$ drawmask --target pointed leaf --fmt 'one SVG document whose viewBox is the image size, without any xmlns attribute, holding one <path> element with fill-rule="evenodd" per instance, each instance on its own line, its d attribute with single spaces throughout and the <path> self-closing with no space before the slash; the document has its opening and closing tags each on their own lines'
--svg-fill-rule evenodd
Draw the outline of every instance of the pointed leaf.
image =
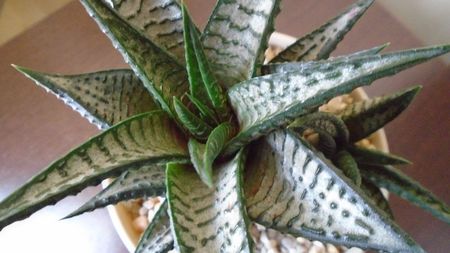
<svg viewBox="0 0 450 253">
<path fill-rule="evenodd" d="M 165 194 L 165 170 L 162 165 L 151 164 L 142 166 L 136 169 L 125 171 L 107 187 L 84 204 L 79 208 L 65 217 L 65 219 L 69 218 L 110 205 L 118 203 L 121 201 L 147 197 L 162 196 Z"/>
<path fill-rule="evenodd" d="M 350 153 L 345 150 L 338 152 L 335 159 L 335 163 L 338 168 L 341 169 L 345 176 L 346 176 L 350 179 L 351 179 L 354 184 L 359 187 L 361 186 L 361 177 L 358 166 L 356 162 L 353 158 Z"/>
<path fill-rule="evenodd" d="M 279 130 L 272 133 L 254 144 L 248 152 L 252 155 L 246 165 L 245 176 L 245 190 L 248 215 L 253 221 L 274 229 L 297 236 L 302 236 L 310 239 L 342 245 L 381 250 L 392 252 L 424 252 L 419 246 L 376 207 L 372 203 L 361 190 L 357 187 L 326 159 L 316 154 L 299 140 L 286 131 Z"/>
<path fill-rule="evenodd" d="M 170 220 L 167 211 L 168 205 L 166 199 L 162 205 L 159 208 L 150 224 L 145 231 L 138 243 L 135 253 L 164 253 L 168 252 L 173 249 L 174 243 L 173 237 L 171 231 L 170 224 Z"/>
<path fill-rule="evenodd" d="M 259 64 L 263 63 L 263 54 L 267 46 L 268 39 L 273 30 L 273 22 L 275 17 L 279 11 L 279 0 L 239 0 L 233 1 L 219 0 L 207 24 L 202 36 L 202 40 L 206 54 L 211 63 L 215 74 L 225 87 L 230 87 L 237 83 L 248 79 L 255 75 Z"/>
<path fill-rule="evenodd" d="M 206 101 L 207 97 L 206 91 L 203 82 L 202 75 L 200 71 L 199 65 L 196 54 L 193 40 L 191 36 L 191 30 L 192 22 L 187 12 L 186 8 L 183 3 L 182 7 L 183 27 L 184 45 L 186 65 L 186 69 L 188 74 L 189 81 L 190 93 L 193 97 L 198 99 L 202 101 Z"/>
<path fill-rule="evenodd" d="M 207 140 L 206 144 L 202 144 L 193 139 L 190 139 L 188 145 L 190 155 L 193 165 L 203 182 L 210 187 L 213 187 L 212 170 L 214 161 L 219 155 L 226 143 L 230 138 L 232 134 L 232 126 L 228 123 L 223 123 L 218 126 L 212 131 Z"/>
<path fill-rule="evenodd" d="M 230 102 L 238 119 L 241 130 L 239 134 L 227 144 L 225 154 L 231 154 L 250 141 L 280 126 L 284 125 L 294 118 L 311 111 L 333 97 L 347 93 L 359 86 L 366 85 L 379 78 L 393 74 L 434 57 L 441 55 L 450 51 L 450 45 L 432 47 L 396 52 L 378 56 L 369 56 L 343 61 L 319 61 L 314 66 L 296 72 L 280 73 L 258 77 L 238 84 L 231 88 L 228 93 Z"/>
<path fill-rule="evenodd" d="M 189 110 L 178 98 L 174 97 L 174 107 L 177 117 L 184 127 L 195 137 L 199 139 L 205 140 L 208 136 L 211 131 L 212 131 L 212 127 L 203 121 Z"/>
<path fill-rule="evenodd" d="M 421 89 L 421 86 L 416 86 L 394 94 L 374 98 L 354 103 L 347 107 L 340 115 L 342 119 L 348 127 L 350 134 L 350 142 L 356 142 L 368 136 L 384 126 L 399 115 L 402 111 L 406 109 Z"/>
<path fill-rule="evenodd" d="M 173 96 L 180 97 L 189 90 L 187 76 L 184 67 L 178 63 L 163 50 L 140 34 L 124 21 L 112 10 L 104 3 L 100 0 L 82 0 L 83 5 L 105 33 L 110 38 L 114 45 L 123 56 L 126 62 L 130 65 L 133 70 L 153 96 L 154 98 L 169 115 L 173 116 L 170 102 Z"/>
<path fill-rule="evenodd" d="M 39 73 L 39 72 L 18 66 L 13 66 L 19 71 L 34 81 L 40 86 L 54 94 L 92 123 L 101 129 L 105 129 L 134 115 L 154 110 L 159 108 L 154 102 L 152 97 L 145 88 L 140 80 L 134 75 L 133 71 L 125 69 L 110 70 L 76 75 L 66 75 Z"/>
<path fill-rule="evenodd" d="M 361 172 L 363 177 L 380 187 L 385 188 L 389 191 L 394 193 L 404 199 L 407 200 L 425 210 L 430 212 L 431 214 L 449 224 L 450 224 L 450 207 L 425 188 L 419 183 L 392 166 L 361 166 Z"/>
<path fill-rule="evenodd" d="M 280 73 L 287 72 L 291 72 L 303 70 L 321 63 L 321 61 L 309 61 L 307 62 L 297 62 L 275 63 L 270 63 L 262 66 L 262 73 L 265 74 Z M 334 57 L 329 57 L 328 61 L 338 62 L 339 61 L 344 62 L 349 60 L 363 57 L 368 56 L 376 55 L 389 44 L 387 42 L 386 44 L 369 49 L 361 51 L 356 52 L 351 54 Z"/>
<path fill-rule="evenodd" d="M 25 218 L 35 211 L 47 205 L 52 204 L 69 195 L 75 194 L 86 187 L 97 184 L 103 179 L 120 174 L 124 171 L 138 168 L 143 165 L 173 161 L 187 160 L 187 152 L 184 144 L 174 125 L 162 111 L 137 115 L 108 129 L 67 154 L 31 179 L 21 187 L 0 203 L 0 229 L 15 221 Z"/>
<path fill-rule="evenodd" d="M 181 9 L 179 2 L 176 0 L 148 0 L 132 1 L 120 0 L 118 1 L 111 1 L 111 6 L 119 16 L 148 39 L 171 54 L 179 63 L 184 64 L 183 35 L 183 31 Z"/>
<path fill-rule="evenodd" d="M 372 4 L 374 0 L 360 0 L 348 7 L 348 9 L 341 14 L 326 23 L 316 30 L 305 36 L 299 39 L 275 57 L 271 62 L 304 61 L 326 59 L 335 48 L 337 45 L 350 30 L 356 22 Z"/>
<path fill-rule="evenodd" d="M 242 189 L 242 177 L 243 155 L 241 151 L 233 160 L 217 166 L 214 170 L 214 188 L 210 188 L 203 184 L 193 169 L 175 164 L 169 164 L 167 171 L 167 193 L 172 227 L 176 242 L 176 246 L 181 253 L 186 252 L 252 252 L 252 240 L 248 232 L 249 223 L 246 216 L 245 206 Z"/>
<path fill-rule="evenodd" d="M 413 164 L 408 160 L 396 155 L 380 151 L 380 150 L 369 149 L 356 146 L 350 146 L 346 148 L 352 155 L 359 164 L 372 165 L 394 165 Z"/>
<path fill-rule="evenodd" d="M 186 95 L 192 104 L 195 105 L 196 109 L 200 112 L 200 117 L 207 123 L 211 125 L 215 125 L 219 124 L 219 122 L 215 115 L 213 111 L 208 108 L 204 103 L 192 96 L 188 94 L 186 94 Z"/>
<path fill-rule="evenodd" d="M 393 213 L 386 198 L 384 196 L 382 192 L 378 187 L 368 180 L 362 179 L 361 187 L 360 187 L 369 198 L 374 202 L 375 206 L 379 207 L 382 210 L 393 220 L 394 218 Z"/>
</svg>

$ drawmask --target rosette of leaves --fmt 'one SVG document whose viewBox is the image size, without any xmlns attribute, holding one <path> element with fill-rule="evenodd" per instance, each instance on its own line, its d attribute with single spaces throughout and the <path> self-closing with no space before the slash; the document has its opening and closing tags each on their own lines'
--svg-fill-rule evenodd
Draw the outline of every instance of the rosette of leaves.
<svg viewBox="0 0 450 253">
<path fill-rule="evenodd" d="M 255 222 L 288 234 L 340 245 L 391 252 L 424 252 L 421 248 L 393 222 L 390 210 L 378 187 L 383 187 L 416 204 L 449 223 L 449 208 L 416 182 L 391 166 L 408 162 L 397 156 L 360 147 L 354 144 L 383 126 L 405 109 L 417 92 L 416 88 L 354 104 L 338 115 L 317 112 L 317 108 L 332 98 L 450 51 L 450 44 L 381 54 L 383 46 L 335 58 L 327 58 L 339 42 L 374 1 L 359 0 L 342 13 L 311 33 L 299 39 L 269 62 L 264 64 L 263 58 L 276 16 L 279 12 L 280 0 L 219 0 L 204 30 L 200 31 L 191 20 L 184 4 L 174 0 L 81 0 L 84 6 L 132 68 L 71 75 L 48 74 L 16 66 L 19 71 L 56 95 L 103 131 L 50 165 L 0 203 L 0 229 L 42 208 L 112 176 L 118 176 L 113 183 L 68 217 L 121 201 L 141 197 L 162 196 L 166 199 L 143 235 L 136 252 L 166 252 L 174 248 L 181 252 L 252 252 L 255 247 L 249 232 L 250 223 Z M 312 144 L 305 141 L 305 131 L 313 132 L 318 138 Z"/>
</svg>

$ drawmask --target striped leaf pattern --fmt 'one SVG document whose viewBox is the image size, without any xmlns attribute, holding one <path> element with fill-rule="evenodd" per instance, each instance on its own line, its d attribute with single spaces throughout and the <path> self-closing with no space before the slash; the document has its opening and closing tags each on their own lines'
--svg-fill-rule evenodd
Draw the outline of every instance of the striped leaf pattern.
<svg viewBox="0 0 450 253">
<path fill-rule="evenodd" d="M 246 165 L 245 188 L 248 215 L 253 221 L 274 229 L 294 235 L 336 244 L 381 250 L 392 252 L 423 252 L 423 250 L 386 217 L 366 198 L 359 188 L 352 184 L 341 172 L 325 159 L 319 156 L 298 139 L 286 131 L 278 130 L 257 142 L 249 151 L 249 160 Z"/>
<path fill-rule="evenodd" d="M 367 180 L 363 179 L 362 181 L 361 188 L 368 197 L 369 198 L 374 202 L 375 206 L 379 207 L 382 210 L 393 220 L 394 218 L 392 211 L 390 208 L 388 201 L 381 191 L 381 189 L 371 182 Z"/>
<path fill-rule="evenodd" d="M 248 224 L 243 200 L 242 179 L 243 154 L 240 152 L 234 159 L 216 167 L 214 171 L 214 188 L 210 188 L 203 184 L 193 169 L 175 164 L 169 164 L 167 172 L 167 194 L 169 202 L 169 210 L 176 246 L 180 252 L 252 252 L 252 242 L 248 232 Z"/>
<path fill-rule="evenodd" d="M 273 21 L 279 10 L 279 4 L 280 0 L 219 0 L 214 10 L 204 31 L 202 38 L 203 45 L 207 56 L 217 77 L 225 87 L 230 87 L 237 83 L 250 78 L 256 73 L 258 64 L 262 64 L 263 60 L 263 54 L 267 46 L 268 39 L 273 30 Z"/>
<path fill-rule="evenodd" d="M 349 92 L 357 87 L 369 84 L 375 80 L 395 73 L 450 51 L 450 45 L 443 45 L 434 47 L 409 50 L 374 56 L 367 56 L 346 61 L 337 60 L 319 61 L 311 67 L 296 72 L 280 73 L 253 78 L 247 81 L 237 84 L 228 91 L 229 99 L 241 127 L 239 134 L 228 143 L 225 153 L 231 154 L 252 140 L 286 124 L 294 118 L 306 113 L 334 97 Z M 352 129 L 348 128 L 352 134 Z"/>
<path fill-rule="evenodd" d="M 111 5 L 119 16 L 150 40 L 160 47 L 169 52 L 179 63 L 184 64 L 183 30 L 181 8 L 177 0 L 113 0 Z"/>
<path fill-rule="evenodd" d="M 356 142 L 368 136 L 379 129 L 398 116 L 401 112 L 407 108 L 417 94 L 421 90 L 421 86 L 415 86 L 415 87 L 390 95 L 369 99 L 354 103 L 346 108 L 340 115 L 350 132 L 350 142 Z"/>
<path fill-rule="evenodd" d="M 444 202 L 439 199 L 433 194 L 419 183 L 406 175 L 399 170 L 391 166 L 361 166 L 361 173 L 364 178 L 378 186 L 386 189 L 391 192 L 392 192 L 425 210 L 429 211 L 431 214 L 449 224 L 450 224 L 450 207 Z"/>
<path fill-rule="evenodd" d="M 66 218 L 70 218 L 87 212 L 123 201 L 128 200 L 146 197 L 164 196 L 165 192 L 165 170 L 164 165 L 152 164 L 144 165 L 136 169 L 125 171 L 107 187 L 76 210 L 65 217 Z"/>
<path fill-rule="evenodd" d="M 95 125 L 101 129 L 105 129 L 134 115 L 158 109 L 151 96 L 145 88 L 140 80 L 134 75 L 133 71 L 125 69 L 110 70 L 76 75 L 65 75 L 41 73 L 23 67 L 15 66 L 17 70 L 21 72 L 40 86 L 56 95 L 60 99 Z"/>
<path fill-rule="evenodd" d="M 319 60 L 328 58 L 331 52 L 335 49 L 337 45 L 351 29 L 356 22 L 372 4 L 374 0 L 360 0 L 350 6 L 346 11 L 329 21 L 316 30 L 305 36 L 299 39 L 275 57 L 271 62 L 302 61 Z"/>
<path fill-rule="evenodd" d="M 147 228 L 141 238 L 135 251 L 135 253 L 165 253 L 173 249 L 174 245 L 174 242 L 170 226 L 170 220 L 167 211 L 168 205 L 166 199 L 163 204 L 160 206 L 151 223 Z"/>
<path fill-rule="evenodd" d="M 47 205 L 54 203 L 68 195 L 75 194 L 86 187 L 97 184 L 102 180 L 111 176 L 118 175 L 126 170 L 136 169 L 146 164 L 163 163 L 170 161 L 188 160 L 186 147 L 179 137 L 177 130 L 168 117 L 163 112 L 159 111 L 138 115 L 116 125 L 71 151 L 67 155 L 53 163 L 0 203 L 0 229 L 15 221 L 26 217 L 33 212 Z"/>
<path fill-rule="evenodd" d="M 301 71 L 320 63 L 320 61 L 309 61 L 307 62 L 301 62 L 299 65 L 299 62 L 292 62 L 274 63 L 270 63 L 262 66 L 262 73 L 265 74 L 279 73 L 288 72 Z M 349 54 L 336 57 L 331 57 L 327 60 L 333 60 L 334 62 L 341 61 L 348 61 L 348 60 L 377 54 L 386 47 L 388 43 L 383 45 Z"/>
<path fill-rule="evenodd" d="M 137 31 L 133 29 L 124 21 L 120 18 L 107 6 L 100 0 L 82 0 L 83 5 L 105 33 L 110 39 L 115 47 L 123 56 L 126 61 L 163 109 L 172 116 L 171 100 L 173 96 L 181 97 L 189 88 L 186 72 L 183 66 L 178 63 L 162 49 L 144 37 Z"/>
</svg>

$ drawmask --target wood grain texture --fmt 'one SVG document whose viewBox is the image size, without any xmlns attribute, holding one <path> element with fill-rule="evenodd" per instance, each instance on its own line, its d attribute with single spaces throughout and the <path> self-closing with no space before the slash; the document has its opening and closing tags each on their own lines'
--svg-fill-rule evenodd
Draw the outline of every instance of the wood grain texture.
<svg viewBox="0 0 450 253">
<path fill-rule="evenodd" d="M 41 71 L 72 74 L 126 66 L 120 56 L 77 2 L 72 2 L 58 12 L 0 48 L 0 198 L 2 199 L 35 173 L 66 152 L 98 132 L 96 128 L 51 95 L 46 93 L 8 65 L 14 63 Z M 414 165 L 403 168 L 405 172 L 417 179 L 448 203 L 450 199 L 449 189 L 450 173 L 448 169 L 450 144 L 449 139 L 450 122 L 448 118 L 450 107 L 448 92 L 450 85 L 450 69 L 437 59 L 401 73 L 397 76 L 377 81 L 368 91 L 372 95 L 387 93 L 415 84 L 424 84 L 424 89 L 410 108 L 386 129 L 392 151 L 413 161 Z M 11 252 L 11 246 L 15 245 L 15 252 L 61 252 L 101 252 L 122 253 L 126 252 L 113 229 L 105 210 L 98 211 L 66 221 L 56 221 L 83 203 L 99 189 L 90 188 L 76 197 L 67 198 L 55 207 L 47 207 L 27 220 L 14 224 L 0 232 L 0 252 Z M 372 47 L 390 41 L 388 51 L 423 45 L 385 11 L 375 4 L 338 47 L 335 55 Z M 277 31 L 299 36 L 311 30 L 336 14 L 353 1 L 313 0 L 284 0 L 282 4 L 282 12 L 276 24 Z M 429 252 L 450 252 L 449 226 L 405 202 L 392 197 L 393 210 L 399 224 L 408 232 Z M 203 27 L 215 1 L 191 0 L 188 5 L 195 21 Z M 25 238 L 27 243 L 16 243 Z"/>
</svg>

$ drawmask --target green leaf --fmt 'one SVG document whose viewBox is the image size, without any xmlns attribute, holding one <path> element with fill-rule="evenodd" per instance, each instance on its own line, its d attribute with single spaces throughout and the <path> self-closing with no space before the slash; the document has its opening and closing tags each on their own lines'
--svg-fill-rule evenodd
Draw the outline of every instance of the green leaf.
<svg viewBox="0 0 450 253">
<path fill-rule="evenodd" d="M 193 40 L 191 37 L 191 31 L 192 22 L 183 3 L 182 7 L 183 25 L 183 33 L 185 44 L 184 42 L 185 53 L 186 67 L 188 75 L 190 87 L 190 93 L 193 97 L 198 99 L 202 101 L 206 101 L 207 97 L 206 91 L 203 82 L 202 75 L 200 71 L 199 65 L 196 54 Z"/>
<path fill-rule="evenodd" d="M 262 72 L 265 76 L 265 74 L 279 73 L 299 71 L 305 69 L 309 67 L 313 67 L 317 64 L 321 64 L 321 61 L 309 61 L 307 62 L 292 62 L 274 63 L 270 63 L 262 66 Z M 339 61 L 344 62 L 353 59 L 361 58 L 361 57 L 377 55 L 384 48 L 390 44 L 386 42 L 386 44 L 369 49 L 356 52 L 351 54 L 334 57 L 330 57 L 327 61 L 334 61 L 335 63 Z"/>
<path fill-rule="evenodd" d="M 420 247 L 369 200 L 366 195 L 326 159 L 313 151 L 287 131 L 276 131 L 261 139 L 252 145 L 248 153 L 252 154 L 246 164 L 245 177 L 245 189 L 248 215 L 254 221 L 268 227 L 297 236 L 301 236 L 311 239 L 334 244 L 394 252 L 424 252 Z"/>
<path fill-rule="evenodd" d="M 361 177 L 358 166 L 356 162 L 353 158 L 351 154 L 345 150 L 343 150 L 336 154 L 335 163 L 336 167 L 337 167 L 343 171 L 344 175 L 351 179 L 354 184 L 359 187 L 361 186 Z"/>
<path fill-rule="evenodd" d="M 56 95 L 61 100 L 101 129 L 106 129 L 111 126 L 134 115 L 154 110 L 158 107 L 154 102 L 152 97 L 147 91 L 140 80 L 136 77 L 132 71 L 124 69 L 111 70 L 75 75 L 63 75 L 42 73 L 22 67 L 12 65 L 19 71 L 34 81 L 40 86 Z"/>
<path fill-rule="evenodd" d="M 406 159 L 399 156 L 377 150 L 364 148 L 356 146 L 350 146 L 346 148 L 352 155 L 359 164 L 374 165 L 395 165 L 412 164 L 410 161 Z"/>
<path fill-rule="evenodd" d="M 374 0 L 359 0 L 350 6 L 341 14 L 326 23 L 316 30 L 305 36 L 299 39 L 275 57 L 271 62 L 304 61 L 326 59 L 335 48 L 337 45 L 351 29 L 356 22 L 372 4 Z"/>
<path fill-rule="evenodd" d="M 213 111 L 208 108 L 204 103 L 192 96 L 188 94 L 186 94 L 186 95 L 190 101 L 200 113 L 200 117 L 207 123 L 210 125 L 217 125 L 220 123 L 219 122 L 215 115 Z"/>
<path fill-rule="evenodd" d="M 195 137 L 199 139 L 206 140 L 213 128 L 203 121 L 189 110 L 178 98 L 174 97 L 173 99 L 175 111 L 179 120 L 186 129 Z"/>
<path fill-rule="evenodd" d="M 188 63 L 191 88 L 191 95 L 202 101 L 209 99 L 209 101 L 219 117 L 220 121 L 228 120 L 229 116 L 229 110 L 227 106 L 227 99 L 222 89 L 212 71 L 203 49 L 197 30 L 192 26 L 192 22 L 187 11 L 185 6 L 183 5 L 182 9 L 183 13 L 186 46 L 186 59 Z M 207 98 L 202 94 L 206 92 Z M 195 56 L 195 60 L 191 58 Z M 189 38 L 187 36 L 189 32 Z"/>
<path fill-rule="evenodd" d="M 214 161 L 219 155 L 226 143 L 230 138 L 233 132 L 232 126 L 228 123 L 223 123 L 218 126 L 212 131 L 207 140 L 206 144 L 202 144 L 191 138 L 188 143 L 188 147 L 192 163 L 197 172 L 204 183 L 210 187 L 213 187 L 214 183 L 212 178 L 213 172 L 212 173 L 213 165 Z"/>
<path fill-rule="evenodd" d="M 434 57 L 450 52 L 450 45 L 410 50 L 375 56 L 369 56 L 343 61 L 318 61 L 314 66 L 294 72 L 272 74 L 254 78 L 236 85 L 228 91 L 230 103 L 234 110 L 241 128 L 240 133 L 227 144 L 225 154 L 231 154 L 251 141 L 277 128 L 286 124 L 293 119 L 311 111 L 328 100 L 336 96 L 347 93 L 359 86 L 366 85 L 379 78 L 393 74 Z"/>
<path fill-rule="evenodd" d="M 257 74 L 259 66 L 263 61 L 263 54 L 267 46 L 268 39 L 273 30 L 273 22 L 275 17 L 279 11 L 279 0 L 237 0 L 233 1 L 225 0 L 219 0 L 210 18 L 202 35 L 202 40 L 206 55 L 212 64 L 214 73 L 224 86 L 228 88 L 239 82 L 246 80 Z"/>
<path fill-rule="evenodd" d="M 431 214 L 449 224 L 450 224 L 450 207 L 442 201 L 440 200 L 433 194 L 419 183 L 392 166 L 361 166 L 361 170 L 362 176 L 379 187 L 385 188 L 389 191 L 394 193 L 404 199 L 407 200 L 425 210 L 430 212 Z"/>
<path fill-rule="evenodd" d="M 340 115 L 350 132 L 350 142 L 356 142 L 368 136 L 384 126 L 399 115 L 402 111 L 406 109 L 421 89 L 421 86 L 416 86 L 394 94 L 374 98 L 354 103 L 346 108 Z"/>
<path fill-rule="evenodd" d="M 49 166 L 30 180 L 0 203 L 0 229 L 15 221 L 25 218 L 35 211 L 45 206 L 52 204 L 69 195 L 75 194 L 88 186 L 95 185 L 105 178 L 118 175 L 126 170 L 137 169 L 144 165 L 162 163 L 169 161 L 186 161 L 188 157 L 186 148 L 175 126 L 162 111 L 157 111 L 138 115 L 116 125 L 86 142 Z"/>
<path fill-rule="evenodd" d="M 180 3 L 176 0 L 146 0 L 136 1 L 116 0 L 111 2 L 111 6 L 120 17 L 149 40 L 165 50 L 180 63 L 184 64 L 183 33 L 183 28 Z"/>
<path fill-rule="evenodd" d="M 79 208 L 65 217 L 64 219 L 70 218 L 87 212 L 123 201 L 128 200 L 147 197 L 162 196 L 165 194 L 165 170 L 161 164 L 151 164 L 142 166 L 136 169 L 125 171 L 107 187 L 84 204 Z"/>
<path fill-rule="evenodd" d="M 135 253 L 164 253 L 168 252 L 173 249 L 174 245 L 174 240 L 171 232 L 169 215 L 168 215 L 167 211 L 168 205 L 166 199 L 161 205 L 152 220 L 150 224 L 145 231 L 138 243 Z"/>
<path fill-rule="evenodd" d="M 187 76 L 184 67 L 167 54 L 166 51 L 160 48 L 139 33 L 123 20 L 101 0 L 82 0 L 81 2 L 100 27 L 111 40 L 113 44 L 123 56 L 125 60 L 150 92 L 154 98 L 169 115 L 173 116 L 171 105 L 171 100 L 173 96 L 180 97 L 187 92 L 189 88 Z"/>
<path fill-rule="evenodd" d="M 245 203 L 243 198 L 242 183 L 242 175 L 244 155 L 241 151 L 235 158 L 230 161 L 217 166 L 214 170 L 214 187 L 210 188 L 203 184 L 192 168 L 171 163 L 167 166 L 167 193 L 169 204 L 169 212 L 176 245 L 180 253 L 187 252 L 252 252 L 252 240 L 248 231 L 249 223 L 246 216 Z"/>
<path fill-rule="evenodd" d="M 384 196 L 381 190 L 375 185 L 369 181 L 364 179 L 362 179 L 361 187 L 360 187 L 368 197 L 372 200 L 374 204 L 382 210 L 393 220 L 394 218 L 393 213 L 386 198 Z"/>
</svg>

